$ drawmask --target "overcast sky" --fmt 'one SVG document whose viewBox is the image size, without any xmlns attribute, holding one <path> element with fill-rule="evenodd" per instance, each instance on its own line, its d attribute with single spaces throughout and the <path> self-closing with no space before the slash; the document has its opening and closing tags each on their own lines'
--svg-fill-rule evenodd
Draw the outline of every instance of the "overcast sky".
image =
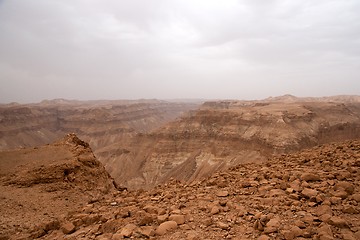
<svg viewBox="0 0 360 240">
<path fill-rule="evenodd" d="M 286 94 L 301 96 L 325 96 L 343 94 L 360 94 L 360 0 L 150 0 L 0 0 L 0 102 L 36 102 L 46 99 L 63 98 L 84 100 L 88 99 L 187 98 L 256 99 Z"/>
</svg>

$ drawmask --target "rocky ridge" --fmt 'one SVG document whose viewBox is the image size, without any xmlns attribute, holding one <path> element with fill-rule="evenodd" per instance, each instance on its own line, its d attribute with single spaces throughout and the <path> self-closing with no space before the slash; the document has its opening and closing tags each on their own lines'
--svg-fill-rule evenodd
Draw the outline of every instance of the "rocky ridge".
<svg viewBox="0 0 360 240">
<path fill-rule="evenodd" d="M 74 134 L 68 134 L 65 138 L 52 144 L 31 149 L 11 150 L 0 152 L 0 239 L 33 239 L 45 235 L 50 231 L 61 228 L 64 223 L 61 218 L 63 214 L 76 210 L 85 203 L 104 195 L 111 193 L 116 190 L 114 181 L 106 171 L 103 165 L 97 160 L 89 147 L 89 144 L 81 140 Z"/>
<path fill-rule="evenodd" d="M 262 240 L 271 239 L 344 239 L 353 240 L 360 239 L 360 140 L 355 140 L 319 146 L 296 153 L 279 155 L 264 163 L 247 163 L 238 165 L 226 171 L 218 172 L 209 177 L 189 183 L 173 179 L 148 191 L 141 190 L 133 191 L 124 190 L 91 202 L 74 212 L 68 214 L 63 218 L 71 228 L 64 227 L 50 231 L 40 239 L 86 239 L 113 240 L 126 238 L 139 239 L 254 239 Z"/>
</svg>

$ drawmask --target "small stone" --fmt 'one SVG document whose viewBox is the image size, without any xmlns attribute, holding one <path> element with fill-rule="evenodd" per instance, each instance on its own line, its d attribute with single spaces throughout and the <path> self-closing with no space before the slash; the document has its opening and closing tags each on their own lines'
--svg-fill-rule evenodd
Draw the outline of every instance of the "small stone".
<svg viewBox="0 0 360 240">
<path fill-rule="evenodd" d="M 270 220 L 266 225 L 265 230 L 264 228 L 264 233 L 273 233 L 277 232 L 280 226 L 280 222 L 279 219 L 275 218 L 271 219 Z"/>
<path fill-rule="evenodd" d="M 342 210 L 344 213 L 353 214 L 357 214 L 358 212 L 358 211 L 354 206 L 350 205 L 345 205 L 347 206 L 344 206 Z"/>
<path fill-rule="evenodd" d="M 321 205 L 317 207 L 314 212 L 316 214 L 314 215 L 320 216 L 324 214 L 327 214 L 332 215 L 332 210 L 330 206 L 326 205 Z"/>
<path fill-rule="evenodd" d="M 161 236 L 165 234 L 167 233 L 165 232 L 171 231 L 177 228 L 177 223 L 174 221 L 167 221 L 163 223 L 158 226 L 155 232 L 156 234 Z"/>
<path fill-rule="evenodd" d="M 186 240 L 198 240 L 199 238 L 197 234 L 195 233 L 189 233 L 186 238 Z"/>
<path fill-rule="evenodd" d="M 134 224 L 127 224 L 126 226 L 121 229 L 120 234 L 122 236 L 127 237 L 129 238 L 133 233 L 133 231 L 138 227 Z"/>
<path fill-rule="evenodd" d="M 315 198 L 318 193 L 316 190 L 308 188 L 306 188 L 300 193 L 307 198 Z"/>
<path fill-rule="evenodd" d="M 74 232 L 75 231 L 75 227 L 73 223 L 69 222 L 67 222 L 61 225 L 61 229 L 64 234 L 70 234 Z"/>
<path fill-rule="evenodd" d="M 262 235 L 256 240 L 270 240 L 270 238 L 266 235 Z"/>
<path fill-rule="evenodd" d="M 289 194 L 290 194 L 295 192 L 296 191 L 292 188 L 288 188 L 284 191 Z"/>
<path fill-rule="evenodd" d="M 322 223 L 318 229 L 317 231 L 319 236 L 321 240 L 330 240 L 334 239 L 333 236 L 332 230 L 331 229 L 329 225 Z"/>
<path fill-rule="evenodd" d="M 306 224 L 302 221 L 300 220 L 296 220 L 294 223 L 295 226 L 297 226 L 302 229 L 305 228 L 306 228 Z"/>
<path fill-rule="evenodd" d="M 147 205 L 142 209 L 145 211 L 151 214 L 158 214 L 158 209 L 155 207 L 151 205 Z"/>
<path fill-rule="evenodd" d="M 257 230 L 262 231 L 264 230 L 264 227 L 262 223 L 260 222 L 262 221 L 256 220 L 254 224 L 254 228 Z"/>
<path fill-rule="evenodd" d="M 217 221 L 217 225 L 216 223 L 217 227 L 219 227 L 220 229 L 227 230 L 229 227 L 229 225 L 225 223 L 219 221 L 218 223 Z"/>
<path fill-rule="evenodd" d="M 117 206 L 117 202 L 111 202 L 110 205 L 113 206 Z"/>
<path fill-rule="evenodd" d="M 345 240 L 357 240 L 357 239 L 354 234 L 353 234 L 351 230 L 345 229 L 343 229 L 342 232 L 342 238 Z"/>
<path fill-rule="evenodd" d="M 353 194 L 351 197 L 351 199 L 355 200 L 356 202 L 360 202 L 360 194 Z"/>
<path fill-rule="evenodd" d="M 333 203 L 335 205 L 341 203 L 341 200 L 343 200 L 339 197 L 330 197 L 330 201 L 332 205 Z"/>
<path fill-rule="evenodd" d="M 271 197 L 275 197 L 284 195 L 285 193 L 283 190 L 279 189 L 272 189 L 271 191 L 270 189 L 269 196 Z"/>
<path fill-rule="evenodd" d="M 302 231 L 299 227 L 295 226 L 293 226 L 288 230 L 283 232 L 283 234 L 286 240 L 291 240 L 302 235 Z"/>
<path fill-rule="evenodd" d="M 216 192 L 216 196 L 219 197 L 226 197 L 230 194 L 228 193 L 230 192 L 223 190 Z"/>
<path fill-rule="evenodd" d="M 185 217 L 184 215 L 180 215 L 174 214 L 175 215 L 170 215 L 169 219 L 170 221 L 174 221 L 179 225 L 181 225 L 185 223 Z"/>
<path fill-rule="evenodd" d="M 328 223 L 329 219 L 330 221 L 331 215 L 329 214 L 324 214 L 320 216 L 319 215 L 319 219 L 323 222 Z"/>
<path fill-rule="evenodd" d="M 115 233 L 115 235 L 114 233 L 111 239 L 112 240 L 120 240 L 124 239 L 124 236 L 119 233 Z"/>
<path fill-rule="evenodd" d="M 130 212 L 127 210 L 123 209 L 119 209 L 115 214 L 115 217 L 116 219 L 121 218 L 125 218 L 130 217 Z"/>
<path fill-rule="evenodd" d="M 159 223 L 161 223 L 165 222 L 168 218 L 169 217 L 168 214 L 164 214 L 164 215 L 157 216 L 157 219 Z"/>
<path fill-rule="evenodd" d="M 360 239 L 360 230 L 358 230 L 358 231 L 354 233 L 354 235 L 356 239 Z"/>
<path fill-rule="evenodd" d="M 349 195 L 349 193 L 344 190 L 341 189 L 336 191 L 333 193 L 334 198 L 335 197 L 337 197 L 342 199 L 346 199 Z"/>
<path fill-rule="evenodd" d="M 140 228 L 140 233 L 144 236 L 149 237 L 147 238 L 154 236 L 155 234 L 154 228 L 151 226 L 145 226 Z"/>
<path fill-rule="evenodd" d="M 220 212 L 220 208 L 217 206 L 213 206 L 211 209 L 210 213 L 213 215 L 218 214 Z"/>
<path fill-rule="evenodd" d="M 158 208 L 157 210 L 158 212 L 157 213 L 158 215 L 162 215 L 166 214 L 166 209 L 162 208 Z"/>
<path fill-rule="evenodd" d="M 212 225 L 213 222 L 211 218 L 205 218 L 202 222 L 204 225 L 208 227 L 208 226 Z"/>
<path fill-rule="evenodd" d="M 308 181 L 306 182 L 313 181 L 320 181 L 320 176 L 316 174 L 310 173 L 305 173 L 303 174 L 302 174 L 300 178 L 304 181 Z"/>
<path fill-rule="evenodd" d="M 154 220 L 152 216 L 150 215 L 152 214 L 147 213 L 143 215 L 140 218 L 139 223 L 138 221 L 139 226 L 150 225 Z"/>
<path fill-rule="evenodd" d="M 347 222 L 345 222 L 347 221 L 339 217 L 335 216 L 334 216 L 330 218 L 328 222 L 330 223 L 328 224 L 341 228 L 347 228 L 348 226 Z"/>
<path fill-rule="evenodd" d="M 354 186 L 350 183 L 345 181 L 341 181 L 336 184 L 335 185 L 334 189 L 337 190 L 341 189 L 345 190 L 349 195 L 353 194 L 354 190 Z"/>
</svg>

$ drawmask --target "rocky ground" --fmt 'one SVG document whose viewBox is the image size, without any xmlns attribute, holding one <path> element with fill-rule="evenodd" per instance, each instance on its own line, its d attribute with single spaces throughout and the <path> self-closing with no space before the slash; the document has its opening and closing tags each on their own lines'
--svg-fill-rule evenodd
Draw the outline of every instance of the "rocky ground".
<svg viewBox="0 0 360 240">
<path fill-rule="evenodd" d="M 360 141 L 353 141 L 320 146 L 293 154 L 279 156 L 259 164 L 250 163 L 239 165 L 223 172 L 219 172 L 208 178 L 188 184 L 174 180 L 148 191 L 141 190 L 129 191 L 124 189 L 88 201 L 86 205 L 56 219 L 55 223 L 51 228 L 46 225 L 38 226 L 45 233 L 39 239 L 84 239 L 113 240 L 126 238 L 137 239 L 253 239 L 265 240 L 270 239 L 344 239 L 353 240 L 360 239 Z M 9 239 L 17 238 L 9 235 Z"/>
</svg>

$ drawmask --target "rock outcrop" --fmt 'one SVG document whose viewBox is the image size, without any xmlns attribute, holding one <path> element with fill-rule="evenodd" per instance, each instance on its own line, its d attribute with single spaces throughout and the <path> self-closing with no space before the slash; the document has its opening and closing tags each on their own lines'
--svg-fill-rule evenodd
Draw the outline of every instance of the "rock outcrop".
<svg viewBox="0 0 360 240">
<path fill-rule="evenodd" d="M 12 150 L 0 152 L 0 231 L 1 239 L 31 239 L 40 237 L 50 231 L 60 229 L 69 234 L 75 229 L 71 224 L 64 222 L 63 215 L 78 208 L 86 203 L 97 200 L 117 190 L 114 181 L 106 171 L 103 165 L 97 160 L 89 147 L 89 144 L 81 140 L 74 134 L 68 134 L 65 138 L 53 144 L 30 149 Z"/>
</svg>

